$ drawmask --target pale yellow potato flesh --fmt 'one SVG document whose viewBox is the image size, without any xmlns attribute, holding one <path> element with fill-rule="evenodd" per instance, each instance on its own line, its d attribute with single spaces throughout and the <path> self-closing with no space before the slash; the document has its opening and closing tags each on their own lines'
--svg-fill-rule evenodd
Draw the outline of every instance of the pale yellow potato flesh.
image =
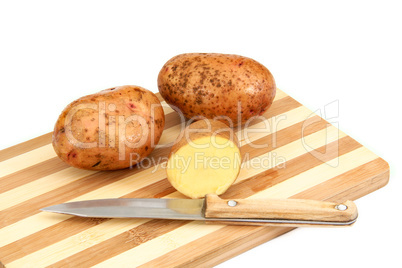
<svg viewBox="0 0 402 268">
<path fill-rule="evenodd" d="M 240 150 L 232 141 L 221 137 L 215 137 L 207 136 L 188 143 L 170 156 L 167 165 L 167 176 L 169 181 L 176 190 L 191 198 L 202 198 L 207 194 L 215 194 L 219 195 L 223 193 L 233 184 L 237 177 L 240 170 L 241 160 Z"/>
</svg>

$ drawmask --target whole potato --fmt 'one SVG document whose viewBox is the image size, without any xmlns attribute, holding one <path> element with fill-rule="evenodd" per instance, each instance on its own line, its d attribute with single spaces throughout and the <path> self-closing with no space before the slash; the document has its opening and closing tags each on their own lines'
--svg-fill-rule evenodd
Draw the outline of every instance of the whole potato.
<svg viewBox="0 0 402 268">
<path fill-rule="evenodd" d="M 220 118 L 232 127 L 246 123 L 250 118 L 263 114 L 271 105 L 276 93 L 276 86 L 273 76 L 267 68 L 253 59 L 237 55 L 210 53 L 190 53 L 176 56 L 165 63 L 158 75 L 158 87 L 161 95 L 170 106 L 179 110 L 188 118 L 199 116 L 211 119 Z"/>
<path fill-rule="evenodd" d="M 150 154 L 161 137 L 165 121 L 163 109 L 155 94 L 141 87 L 128 85 L 107 89 L 92 95 L 85 96 L 71 103 L 64 109 L 56 122 L 53 134 L 53 146 L 58 156 L 69 165 L 79 168 L 95 170 L 111 170 L 127 168 L 137 163 Z"/>
</svg>

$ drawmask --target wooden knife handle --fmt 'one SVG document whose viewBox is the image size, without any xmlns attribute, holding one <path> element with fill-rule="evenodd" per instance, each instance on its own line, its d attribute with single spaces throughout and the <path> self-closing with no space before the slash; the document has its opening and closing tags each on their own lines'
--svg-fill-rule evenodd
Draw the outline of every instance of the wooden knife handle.
<svg viewBox="0 0 402 268">
<path fill-rule="evenodd" d="M 215 220 L 227 224 L 258 225 L 276 225 L 296 227 L 300 226 L 331 225 L 349 225 L 353 224 L 357 217 L 357 207 L 352 201 L 348 201 L 341 203 L 335 203 L 322 201 L 299 199 L 232 199 L 226 200 L 211 194 L 206 196 L 205 217 L 210 218 L 211 222 Z M 236 222 L 229 219 L 265 219 L 274 221 L 265 223 L 263 222 Z"/>
</svg>

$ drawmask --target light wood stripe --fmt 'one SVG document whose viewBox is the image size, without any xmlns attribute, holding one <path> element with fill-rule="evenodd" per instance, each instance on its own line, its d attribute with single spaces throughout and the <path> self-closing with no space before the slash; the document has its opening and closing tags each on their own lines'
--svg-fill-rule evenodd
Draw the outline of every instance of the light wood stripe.
<svg viewBox="0 0 402 268">
<path fill-rule="evenodd" d="M 351 170 L 319 184 L 315 187 L 307 189 L 291 197 L 294 198 L 304 198 L 304 196 L 313 197 L 319 200 L 326 200 L 336 202 L 342 202 L 348 199 L 355 200 L 361 197 L 358 193 L 362 193 L 357 189 L 368 189 L 374 186 L 373 191 L 385 185 L 388 181 L 389 170 L 386 171 L 389 167 L 388 163 L 379 157 L 363 165 L 357 167 Z M 333 189 L 333 195 L 325 195 L 324 189 Z M 342 186 L 351 183 L 355 184 L 353 187 L 346 190 Z M 363 180 L 364 176 L 370 176 L 372 180 Z M 378 174 L 377 172 L 379 168 L 386 172 Z"/>
<path fill-rule="evenodd" d="M 300 140 L 297 140 L 284 146 L 280 147 L 258 157 L 256 157 L 243 164 L 238 179 L 240 181 L 270 169 L 274 166 L 275 158 L 283 159 L 287 161 L 294 158 L 298 157 L 304 153 L 309 152 L 327 144 L 331 143 L 337 140 L 346 136 L 344 133 L 339 133 L 337 128 L 330 126 L 323 130 L 314 133 L 308 136 L 304 137 L 307 143 L 311 147 L 307 148 L 300 146 Z M 252 161 L 263 164 L 257 165 L 253 165 L 249 163 Z M 277 164 L 285 164 L 287 163 L 277 161 Z M 267 161 L 263 162 L 265 158 Z M 263 163 L 268 162 L 265 164 Z"/>
<path fill-rule="evenodd" d="M 27 141 L 21 143 L 2 150 L 0 150 L 0 162 L 1 162 L 19 155 L 33 150 L 51 143 L 52 133 L 47 133 L 40 136 Z"/>
<path fill-rule="evenodd" d="M 33 165 L 40 163 L 56 156 L 56 154 L 51 144 L 49 144 L 44 146 L 40 147 L 28 152 L 14 157 L 10 159 L 0 162 L 0 177 L 2 177 Z"/>
<path fill-rule="evenodd" d="M 136 227 L 148 221 L 144 219 L 135 220 L 125 219 L 114 219 L 112 220 L 107 220 L 100 225 L 97 225 L 83 232 L 71 236 L 66 239 L 39 250 L 32 254 L 23 257 L 16 261 L 9 264 L 9 267 L 20 267 L 25 263 L 35 263 L 35 266 L 40 267 L 48 266 L 68 256 L 75 254 L 103 241 L 110 239 L 120 234 Z M 61 247 L 63 252 L 57 252 Z M 48 254 L 49 252 L 53 252 L 53 254 Z M 105 232 L 105 227 L 108 232 Z"/>
<path fill-rule="evenodd" d="M 222 228 L 225 225 L 207 225 L 202 222 L 191 222 L 170 232 L 162 235 L 148 242 L 142 244 L 130 250 L 128 250 L 99 264 L 93 267 L 136 267 L 157 257 L 168 252 L 215 231 Z M 134 259 L 133 256 L 137 256 Z"/>
<path fill-rule="evenodd" d="M 8 175 L 1 178 L 0 181 L 0 194 L 11 190 L 15 188 L 19 187 L 36 180 L 60 171 L 66 168 L 70 167 L 60 159 L 57 157 L 55 157 L 24 169 L 20 170 Z"/>
<path fill-rule="evenodd" d="M 299 107 L 279 115 L 275 116 L 251 126 L 247 131 L 243 130 L 238 131 L 236 134 L 238 138 L 241 145 L 249 143 L 257 139 L 273 133 L 302 121 L 306 120 L 306 119 L 312 112 L 303 106 Z M 277 118 L 281 118 L 282 120 L 277 121 Z M 273 141 L 277 137 L 273 136 Z"/>
<path fill-rule="evenodd" d="M 85 197 L 92 194 L 101 194 L 100 198 L 117 197 L 112 194 L 120 191 L 125 192 L 129 189 L 132 184 L 133 177 L 138 177 L 139 171 L 134 169 L 129 171 L 125 170 L 110 172 L 98 172 L 88 176 L 79 179 L 41 195 L 35 197 L 19 204 L 0 211 L 0 218 L 4 218 L 0 223 L 0 228 L 14 223 L 32 215 L 39 213 L 39 209 L 50 205 L 74 200 L 78 196 Z M 153 181 L 156 180 L 155 175 L 151 174 Z M 122 189 L 115 189 L 120 186 L 126 187 Z M 142 180 L 134 179 L 135 182 Z M 151 173 L 149 170 L 145 170 L 146 172 Z M 147 181 L 148 177 L 143 180 Z M 163 173 L 156 173 L 157 175 Z"/>
<path fill-rule="evenodd" d="M 161 104 L 165 115 L 171 113 L 175 111 L 164 101 L 162 101 Z"/>
<path fill-rule="evenodd" d="M 0 247 L 3 247 L 14 242 L 29 236 L 30 235 L 38 232 L 70 218 L 72 216 L 62 215 L 54 215 L 46 217 L 43 217 L 42 213 L 40 213 L 26 218 L 22 221 L 17 222 L 0 229 L 0 237 L 3 239 L 0 239 Z"/>
<path fill-rule="evenodd" d="M 26 184 L 17 188 L 15 188 L 0 195 L 0 211 L 18 204 L 35 197 L 41 195 L 65 185 L 89 175 L 96 173 L 96 171 L 82 170 L 71 167 L 41 178 L 34 181 Z M 32 191 L 33 188 L 36 191 Z"/>
<path fill-rule="evenodd" d="M 108 243 L 101 243 L 95 246 L 99 254 L 93 257 L 93 248 L 95 247 L 85 249 L 79 254 L 74 255 L 67 260 L 65 259 L 51 265 L 50 267 L 63 267 L 67 265 L 74 265 L 74 263 L 79 263 L 85 267 L 92 266 L 100 261 L 106 260 L 110 255 L 113 256 L 121 253 L 121 252 L 153 240 L 163 234 L 168 233 L 182 226 L 186 225 L 187 221 L 157 220 L 150 220 L 144 224 L 132 229 L 127 232 L 122 233 L 106 241 L 109 242 Z M 116 247 L 110 247 L 108 244 L 110 242 L 120 246 Z"/>
<path fill-rule="evenodd" d="M 345 155 L 332 159 L 321 165 L 299 174 L 285 181 L 278 185 L 275 185 L 252 196 L 253 199 L 260 198 L 287 198 L 299 192 L 306 190 L 331 178 L 350 170 L 356 166 L 360 166 L 379 157 L 377 156 L 364 147 L 361 147 Z M 334 161 L 339 161 L 339 165 L 335 168 L 327 164 Z M 290 184 L 292 184 L 292 189 L 288 188 Z"/>
<path fill-rule="evenodd" d="M 180 256 L 181 262 L 179 267 L 212 267 L 255 246 L 255 243 L 260 244 L 277 236 L 292 230 L 292 228 L 278 227 L 266 227 L 244 226 L 224 226 L 216 231 L 209 233 L 198 239 L 194 240 L 163 255 L 143 264 L 137 266 L 142 268 L 165 267 L 175 267 L 177 264 L 177 257 Z M 205 256 L 209 257 L 201 259 L 194 256 L 194 251 L 201 252 Z M 254 260 L 250 260 L 250 266 L 255 266 Z M 252 245 L 248 240 L 251 238 L 254 242 Z M 237 240 L 230 239 L 235 236 Z"/>
<path fill-rule="evenodd" d="M 286 163 L 286 168 L 279 168 L 275 167 L 263 171 L 250 177 L 231 187 L 231 189 L 222 195 L 222 198 L 228 199 L 233 198 L 246 198 L 280 183 L 296 175 L 309 170 L 323 163 L 323 159 L 318 159 L 308 152 L 304 154 L 288 160 Z M 330 152 L 325 156 L 325 160 L 329 160 L 354 150 L 361 147 L 361 145 L 350 138 L 347 136 L 336 141 L 318 148 L 316 150 L 326 149 Z"/>
</svg>

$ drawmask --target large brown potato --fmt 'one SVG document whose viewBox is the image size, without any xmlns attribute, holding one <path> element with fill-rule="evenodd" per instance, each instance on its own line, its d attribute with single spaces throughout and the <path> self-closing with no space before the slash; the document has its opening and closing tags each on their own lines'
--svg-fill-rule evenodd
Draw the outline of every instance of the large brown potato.
<svg viewBox="0 0 402 268">
<path fill-rule="evenodd" d="M 192 118 L 196 116 L 200 116 L 212 119 L 220 117 L 231 126 L 241 125 L 247 122 L 251 117 L 263 114 L 271 105 L 276 93 L 276 86 L 273 77 L 268 69 L 261 64 L 254 60 L 246 57 L 236 55 L 209 53 L 190 53 L 176 56 L 169 60 L 162 68 L 159 73 L 158 80 L 158 84 L 159 92 L 169 105 L 177 108 L 188 118 Z"/>
<path fill-rule="evenodd" d="M 164 112 L 158 99 L 154 93 L 138 86 L 122 86 L 104 90 L 96 94 L 85 96 L 69 104 L 63 111 L 56 122 L 53 134 L 53 146 L 58 156 L 69 165 L 80 168 L 95 170 L 111 170 L 127 168 L 137 163 L 150 154 L 160 139 L 165 124 Z"/>
</svg>

